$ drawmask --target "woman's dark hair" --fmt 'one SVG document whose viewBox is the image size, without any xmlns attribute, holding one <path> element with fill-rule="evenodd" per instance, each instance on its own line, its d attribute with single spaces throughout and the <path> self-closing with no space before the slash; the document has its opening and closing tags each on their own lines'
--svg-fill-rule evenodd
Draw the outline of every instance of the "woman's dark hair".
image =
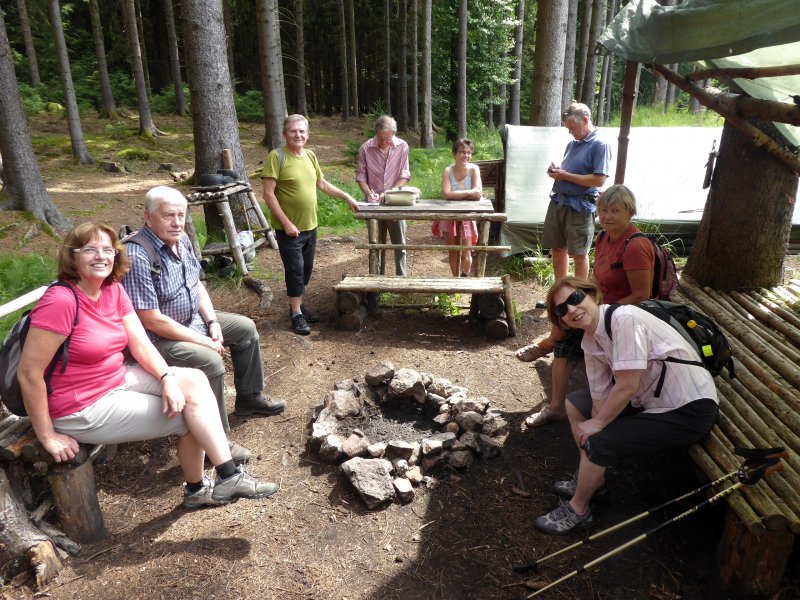
<svg viewBox="0 0 800 600">
<path fill-rule="evenodd" d="M 594 282 L 585 279 L 569 276 L 556 281 L 547 292 L 546 301 L 547 314 L 551 323 L 556 327 L 562 329 L 569 329 L 560 317 L 554 313 L 555 303 L 554 298 L 556 293 L 564 287 L 569 287 L 574 289 L 583 291 L 586 295 L 590 296 L 600 305 L 602 301 L 602 293 Z"/>
<path fill-rule="evenodd" d="M 116 249 L 117 253 L 114 258 L 114 264 L 111 273 L 104 282 L 105 286 L 115 281 L 119 281 L 129 269 L 129 265 L 125 249 L 120 243 L 116 232 L 107 225 L 90 222 L 86 222 L 76 226 L 68 232 L 58 254 L 58 278 L 62 280 L 77 281 L 79 277 L 75 264 L 76 253 L 72 250 L 83 247 L 102 232 L 109 237 L 112 247 Z"/>
<path fill-rule="evenodd" d="M 474 152 L 474 145 L 471 139 L 465 138 L 460 138 L 455 141 L 452 146 L 452 154 L 454 155 L 458 153 L 461 149 L 467 147 Z"/>
</svg>

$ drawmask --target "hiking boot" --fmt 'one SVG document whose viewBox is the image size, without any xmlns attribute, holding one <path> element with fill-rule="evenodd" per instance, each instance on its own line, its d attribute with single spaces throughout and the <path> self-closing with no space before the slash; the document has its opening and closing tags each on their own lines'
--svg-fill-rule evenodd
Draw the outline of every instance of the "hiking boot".
<svg viewBox="0 0 800 600">
<path fill-rule="evenodd" d="M 307 322 L 305 317 L 302 313 L 291 317 L 292 323 L 292 328 L 293 332 L 299 335 L 310 335 L 311 329 Z"/>
<path fill-rule="evenodd" d="M 546 533 L 554 535 L 563 535 L 573 531 L 577 531 L 589 528 L 593 522 L 591 510 L 589 507 L 584 515 L 577 515 L 567 500 L 561 500 L 557 508 L 545 515 L 537 518 L 534 525 L 540 530 Z"/>
<path fill-rule="evenodd" d="M 553 491 L 560 497 L 569 500 L 574 496 L 577 486 L 577 472 L 569 479 L 555 482 L 553 486 Z M 607 499 L 609 494 L 606 482 L 604 481 L 601 487 L 594 491 L 592 498 L 593 501 L 602 501 Z"/>
<path fill-rule="evenodd" d="M 213 487 L 213 491 L 211 497 L 214 501 L 225 503 L 233 501 L 239 498 L 247 498 L 252 499 L 268 497 L 277 492 L 279 488 L 276 484 L 268 482 L 261 482 L 245 471 L 242 466 L 238 466 L 236 474 L 224 480 L 220 480 L 218 475 Z"/>
<path fill-rule="evenodd" d="M 304 306 L 306 305 L 301 305 L 301 313 L 305 318 L 307 323 L 316 323 L 320 321 L 320 317 L 318 314 L 314 313 L 309 309 Z M 289 317 L 292 318 L 292 312 L 290 307 L 289 312 Z"/>
<path fill-rule="evenodd" d="M 195 492 L 189 492 L 186 483 L 183 484 L 184 494 L 183 507 L 187 509 L 194 509 L 209 506 L 218 506 L 224 503 L 216 500 L 212 496 L 213 490 L 213 486 L 209 477 L 204 474 L 202 481 L 203 487 L 199 490 Z"/>
<path fill-rule="evenodd" d="M 236 443 L 229 440 L 228 444 L 232 459 L 236 464 L 246 463 L 250 458 L 251 454 L 248 449 Z"/>
<path fill-rule="evenodd" d="M 234 414 L 238 416 L 246 416 L 257 415 L 268 416 L 280 414 L 284 411 L 286 403 L 282 400 L 274 399 L 268 397 L 259 392 L 254 394 L 244 394 L 236 396 Z"/>
</svg>

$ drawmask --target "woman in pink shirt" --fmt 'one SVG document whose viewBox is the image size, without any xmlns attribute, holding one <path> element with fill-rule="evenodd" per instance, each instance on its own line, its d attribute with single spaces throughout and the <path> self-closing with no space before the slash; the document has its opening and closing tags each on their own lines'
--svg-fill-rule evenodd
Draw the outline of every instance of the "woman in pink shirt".
<svg viewBox="0 0 800 600">
<path fill-rule="evenodd" d="M 70 286 L 50 286 L 31 314 L 30 327 L 17 373 L 27 413 L 40 442 L 58 463 L 76 457 L 80 443 L 120 443 L 177 435 L 177 454 L 185 477 L 183 505 L 188 508 L 223 504 L 240 497 L 261 498 L 277 492 L 277 484 L 261 482 L 233 463 L 212 390 L 202 370 L 169 367 L 148 338 L 120 281 L 129 264 L 115 232 L 104 224 L 84 223 L 73 228 L 67 235 L 58 255 L 58 279 Z M 203 464 L 206 452 L 216 470 L 215 484 L 204 474 Z M 57 361 L 50 380 L 45 382 L 45 371 L 55 356 Z M 66 365 L 63 369 L 61 346 L 67 342 Z M 138 364 L 126 363 L 126 349 Z"/>
</svg>

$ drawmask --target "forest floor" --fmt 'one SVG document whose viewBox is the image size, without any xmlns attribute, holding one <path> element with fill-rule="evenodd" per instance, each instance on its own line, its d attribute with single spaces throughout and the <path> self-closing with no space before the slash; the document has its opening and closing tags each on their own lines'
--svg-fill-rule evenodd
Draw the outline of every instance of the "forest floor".
<svg viewBox="0 0 800 600">
<path fill-rule="evenodd" d="M 363 227 L 349 237 L 323 236 L 319 244 L 314 275 L 305 300 L 324 317 L 307 338 L 290 332 L 278 252 L 258 250 L 258 272 L 277 274 L 268 282 L 276 300 L 266 311 L 258 308 L 258 296 L 244 286 L 213 285 L 211 292 L 217 308 L 249 315 L 258 325 L 269 394 L 287 400 L 286 413 L 273 418 L 231 418 L 231 438 L 254 452 L 249 468 L 256 476 L 280 483 L 281 491 L 271 498 L 192 512 L 181 509 L 181 475 L 172 442 L 165 439 L 122 446 L 112 463 L 96 467 L 97 486 L 108 535 L 65 562 L 64 570 L 40 596 L 60 599 L 309 598 L 330 600 L 518 599 L 659 523 L 654 518 L 589 546 L 548 561 L 538 574 L 518 576 L 511 567 L 543 556 L 578 540 L 578 536 L 550 537 L 535 530 L 532 520 L 555 506 L 551 484 L 576 469 L 576 454 L 566 421 L 527 431 L 523 419 L 548 396 L 550 358 L 526 365 L 514 359 L 513 350 L 547 330 L 546 315 L 534 306 L 544 298 L 544 289 L 529 281 L 514 281 L 513 294 L 522 316 L 517 337 L 493 342 L 465 316 L 441 316 L 432 311 L 384 309 L 359 332 L 337 331 L 330 289 L 344 275 L 367 272 L 366 252 L 354 250 L 355 243 L 367 241 Z M 308 447 L 310 414 L 337 381 L 362 377 L 370 367 L 385 360 L 447 378 L 468 388 L 471 396 L 486 396 L 512 426 L 500 458 L 476 461 L 467 471 L 434 471 L 431 483 L 418 487 L 413 503 L 369 511 L 334 465 L 323 463 Z M 696 600 L 706 597 L 723 520 L 721 509 L 705 509 L 546 593 L 545 598 Z M 157 126 L 171 133 L 168 141 L 138 144 L 158 154 L 156 160 L 137 162 L 133 174 L 113 174 L 72 164 L 64 120 L 49 116 L 32 122 L 33 135 L 53 136 L 54 150 L 37 155 L 52 199 L 73 222 L 91 219 L 140 226 L 145 192 L 152 186 L 172 183 L 168 173 L 157 170 L 158 162 L 174 162 L 179 170 L 193 169 L 189 120 L 156 118 Z M 700 485 L 686 452 L 673 452 L 620 465 L 608 473 L 612 501 L 595 506 L 597 529 L 606 528 Z M 352 177 L 343 142 L 364 140 L 364 122 L 343 124 L 339 119 L 313 119 L 309 143 L 324 165 Z M 35 229 L 18 214 L 0 212 L 1 250 L 40 254 L 56 251 L 59 240 Z M 240 133 L 248 170 L 253 173 L 266 153 L 259 144 L 264 127 L 243 124 Z M 410 252 L 409 265 L 414 276 L 447 274 L 446 254 Z M 800 575 L 796 559 L 777 598 L 800 598 Z M 421 243 L 431 237 L 428 222 L 411 223 L 409 240 Z M 103 121 L 85 119 L 86 136 L 99 141 L 107 130 Z M 2 588 L 3 598 L 30 598 L 35 594 L 28 586 Z M 114 161 L 93 141 L 94 158 Z M 490 261 L 489 271 L 498 272 L 500 264 Z M 575 373 L 573 385 L 581 385 L 581 373 Z M 260 198 L 260 181 L 252 180 Z M 512 488 L 529 491 L 526 498 Z"/>
</svg>

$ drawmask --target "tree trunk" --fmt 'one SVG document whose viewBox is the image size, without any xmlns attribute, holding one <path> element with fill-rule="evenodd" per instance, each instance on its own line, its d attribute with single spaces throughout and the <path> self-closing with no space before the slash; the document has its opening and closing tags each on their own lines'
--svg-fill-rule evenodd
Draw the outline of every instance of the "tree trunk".
<svg viewBox="0 0 800 600">
<path fill-rule="evenodd" d="M 279 147 L 283 141 L 282 130 L 283 119 L 287 115 L 283 82 L 282 59 L 279 24 L 278 0 L 257 0 L 257 7 L 258 33 L 261 61 L 262 95 L 265 119 L 265 134 L 262 142 L 269 150 Z"/>
<path fill-rule="evenodd" d="M 399 0 L 399 10 L 397 28 L 399 35 L 397 62 L 398 84 L 397 117 L 398 129 L 405 132 L 408 128 L 408 92 L 407 69 L 408 40 L 407 31 L 407 0 Z"/>
<path fill-rule="evenodd" d="M 433 148 L 432 119 L 432 94 L 431 71 L 431 32 L 432 10 L 432 0 L 422 0 L 423 4 L 423 13 L 422 17 L 423 23 L 422 46 L 422 107 L 421 124 L 420 147 L 429 149 Z"/>
<path fill-rule="evenodd" d="M 39 72 L 37 57 L 30 26 L 30 23 L 27 10 L 26 0 L 17 0 L 18 11 L 25 47 L 30 73 L 31 83 L 36 86 L 41 85 L 41 80 Z"/>
<path fill-rule="evenodd" d="M 536 42 L 534 56 L 534 73 L 531 100 L 530 125 L 547 126 L 557 126 L 561 124 L 563 77 L 567 21 L 567 5 L 561 0 L 539 0 L 536 24 Z"/>
<path fill-rule="evenodd" d="M 339 27 L 340 71 L 340 89 L 342 113 L 341 117 L 343 121 L 349 120 L 349 108 L 350 104 L 349 95 L 349 81 L 347 69 L 348 64 L 347 51 L 347 38 L 344 0 L 338 0 L 339 14 Z"/>
<path fill-rule="evenodd" d="M 567 32 L 565 44 L 564 71 L 562 91 L 561 106 L 566 107 L 572 102 L 575 97 L 574 92 L 575 74 L 576 68 L 575 63 L 575 59 L 577 35 L 577 24 L 578 6 L 579 0 L 569 0 L 567 11 Z"/>
<path fill-rule="evenodd" d="M 348 71 L 350 78 L 350 88 L 349 93 L 352 110 L 352 116 L 359 119 L 360 113 L 358 86 L 358 81 L 356 38 L 355 19 L 354 0 L 347 0 L 347 17 L 349 25 L 349 66 Z"/>
<path fill-rule="evenodd" d="M 698 233 L 684 272 L 695 279 L 700 286 L 707 285 L 721 291 L 774 287 L 782 282 L 784 259 L 798 183 L 798 175 L 764 149 L 754 146 L 751 140 L 738 129 L 726 121 L 724 126 L 710 191 Z"/>
<path fill-rule="evenodd" d="M 590 107 L 594 105 L 595 92 L 597 80 L 597 55 L 593 52 L 599 38 L 603 25 L 604 14 L 603 7 L 603 0 L 593 0 L 592 16 L 591 23 L 590 34 L 588 42 L 585 73 L 583 79 L 583 86 L 581 96 L 583 103 Z"/>
<path fill-rule="evenodd" d="M 135 83 L 140 124 L 139 135 L 146 137 L 150 137 L 164 135 L 154 125 L 149 105 L 148 88 L 144 74 L 142 57 L 139 42 L 136 14 L 136 8 L 133 0 L 124 0 L 124 18 L 130 52 L 130 61 Z"/>
<path fill-rule="evenodd" d="M 168 39 L 168 45 L 170 68 L 171 76 L 175 91 L 176 107 L 176 113 L 180 116 L 184 116 L 188 114 L 188 110 L 186 104 L 183 89 L 183 85 L 180 67 L 180 63 L 172 0 L 164 0 L 164 13 Z"/>
<path fill-rule="evenodd" d="M 410 105 L 409 126 L 412 131 L 419 131 L 419 71 L 418 67 L 419 55 L 418 22 L 419 18 L 418 9 L 418 4 L 419 0 L 411 0 L 411 17 L 412 21 L 411 38 L 411 92 Z"/>
<path fill-rule="evenodd" d="M 587 70 L 587 56 L 590 51 L 589 44 L 592 16 L 593 0 L 583 0 L 583 9 L 581 13 L 580 24 L 578 52 L 578 65 L 576 75 L 575 95 L 578 101 L 583 102 L 582 94 L 584 87 L 584 81 Z"/>
<path fill-rule="evenodd" d="M 525 0 L 518 0 L 516 10 L 516 15 L 517 25 L 515 26 L 513 54 L 514 59 L 513 82 L 510 90 L 508 118 L 508 123 L 512 125 L 520 125 L 520 90 L 522 59 L 525 6 Z"/>
<path fill-rule="evenodd" d="M 141 0 L 134 0 L 137 28 L 137 32 L 141 58 L 142 68 L 145 84 L 145 88 L 150 99 L 152 92 L 151 80 L 149 73 L 149 66 L 147 60 L 147 53 L 144 35 L 144 30 L 140 4 Z"/>
<path fill-rule="evenodd" d="M 306 78 L 304 42 L 304 0 L 295 0 L 296 41 L 296 109 L 299 114 L 307 114 L 306 83 Z"/>
<path fill-rule="evenodd" d="M 71 225 L 53 203 L 45 188 L 33 150 L 31 140 L 15 74 L 12 55 L 7 36 L 3 14 L 0 10 L 0 153 L 3 163 L 3 183 L 2 196 L 5 201 L 5 208 L 12 210 L 23 210 L 55 227 L 66 229 Z"/>
<path fill-rule="evenodd" d="M 385 112 L 391 115 L 391 23 L 391 4 L 390 0 L 384 0 L 384 42 L 385 46 L 384 83 L 384 94 Z"/>
<path fill-rule="evenodd" d="M 98 65 L 102 97 L 102 105 L 99 111 L 101 117 L 112 119 L 118 119 L 118 114 L 113 95 L 108 72 L 104 42 L 103 37 L 103 32 L 98 4 L 97 0 L 89 0 L 89 7 L 92 30 L 93 41 Z"/>
<path fill-rule="evenodd" d="M 63 89 L 67 114 L 67 118 L 73 156 L 83 165 L 95 163 L 87 148 L 83 136 L 68 56 L 61 17 L 59 0 L 50 0 L 49 4 L 51 20 L 54 32 L 54 36 L 59 72 Z"/>
<path fill-rule="evenodd" d="M 458 68 L 457 91 L 457 138 L 465 138 L 467 133 L 467 111 L 466 90 L 467 86 L 466 75 L 466 62 L 467 58 L 466 54 L 467 44 L 467 0 L 459 0 L 458 11 L 458 31 L 457 52 L 456 52 Z"/>
<path fill-rule="evenodd" d="M 497 125 L 498 129 L 502 129 L 507 124 L 507 115 L 506 111 L 507 103 L 507 85 L 505 82 L 500 84 L 498 95 L 501 101 L 497 105 Z"/>
<path fill-rule="evenodd" d="M 235 89 L 234 44 L 234 37 L 235 33 L 232 21 L 231 14 L 230 0 L 222 0 L 223 12 L 223 19 L 226 36 L 226 47 L 227 51 L 229 72 L 231 79 L 231 87 Z"/>
<path fill-rule="evenodd" d="M 220 0 L 182 0 L 182 12 L 187 69 L 193 117 L 193 127 L 195 151 L 195 174 L 214 173 L 221 167 L 221 154 L 224 149 L 231 150 L 232 168 L 243 175 L 246 171 L 239 136 L 239 125 L 234 104 L 228 69 L 222 11 Z M 223 239 L 224 231 L 216 206 L 212 203 L 203 206 L 210 239 Z M 230 203 L 237 229 L 247 228 L 241 195 L 230 197 Z"/>
<path fill-rule="evenodd" d="M 669 110 L 671 106 L 675 103 L 677 94 L 677 89 L 675 85 L 671 83 L 669 83 L 666 90 L 664 107 L 665 111 Z M 679 65 L 677 62 L 667 66 L 673 71 L 678 72 Z"/>
</svg>

